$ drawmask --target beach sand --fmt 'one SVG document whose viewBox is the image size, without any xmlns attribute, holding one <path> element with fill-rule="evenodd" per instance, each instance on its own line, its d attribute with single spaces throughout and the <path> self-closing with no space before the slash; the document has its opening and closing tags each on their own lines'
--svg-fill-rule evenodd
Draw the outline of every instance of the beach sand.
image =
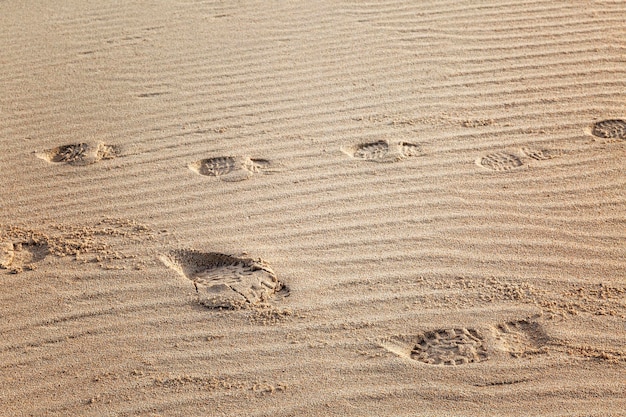
<svg viewBox="0 0 626 417">
<path fill-rule="evenodd" d="M 626 3 L 622 1 L 261 1 L 0 1 L 0 333 L 0 416 L 625 416 L 626 408 Z"/>
</svg>

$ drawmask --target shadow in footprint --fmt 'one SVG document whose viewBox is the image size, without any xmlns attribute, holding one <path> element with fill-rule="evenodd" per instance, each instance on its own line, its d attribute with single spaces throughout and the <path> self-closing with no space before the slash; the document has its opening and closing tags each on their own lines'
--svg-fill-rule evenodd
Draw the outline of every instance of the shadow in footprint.
<svg viewBox="0 0 626 417">
<path fill-rule="evenodd" d="M 5 242 L 0 244 L 0 268 L 7 269 L 13 273 L 18 273 L 24 270 L 35 270 L 35 265 L 34 264 L 44 259 L 49 253 L 49 249 L 47 244 L 41 243 L 24 242 L 16 243 Z"/>
<path fill-rule="evenodd" d="M 526 156 L 532 159 L 539 161 L 548 160 L 552 159 L 557 158 L 563 155 L 563 150 L 559 149 L 535 149 L 524 147 L 520 149 L 524 154 Z"/>
</svg>

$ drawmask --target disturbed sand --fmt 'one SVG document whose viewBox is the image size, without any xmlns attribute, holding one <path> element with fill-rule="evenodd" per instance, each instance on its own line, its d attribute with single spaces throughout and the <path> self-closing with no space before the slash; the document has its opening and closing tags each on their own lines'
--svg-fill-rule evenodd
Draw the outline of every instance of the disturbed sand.
<svg viewBox="0 0 626 417">
<path fill-rule="evenodd" d="M 0 318 L 0 416 L 28 416 L 625 416 L 626 410 L 626 3 L 622 1 L 258 1 L 32 1 L 0 0 Z"/>
</svg>

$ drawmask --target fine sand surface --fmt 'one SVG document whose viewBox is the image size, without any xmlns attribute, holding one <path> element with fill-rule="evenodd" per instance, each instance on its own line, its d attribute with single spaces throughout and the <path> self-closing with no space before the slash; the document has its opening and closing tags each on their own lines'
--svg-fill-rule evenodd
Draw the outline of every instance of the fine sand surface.
<svg viewBox="0 0 626 417">
<path fill-rule="evenodd" d="M 626 2 L 620 0 L 440 1 L 222 1 L 0 0 L 0 416 L 625 416 L 626 407 Z"/>
</svg>

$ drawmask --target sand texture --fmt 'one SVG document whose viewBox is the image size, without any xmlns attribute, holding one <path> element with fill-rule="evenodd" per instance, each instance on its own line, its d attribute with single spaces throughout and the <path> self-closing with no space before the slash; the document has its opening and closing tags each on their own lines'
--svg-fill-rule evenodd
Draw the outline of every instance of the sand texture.
<svg viewBox="0 0 626 417">
<path fill-rule="evenodd" d="M 516 1 L 407 0 L 233 1 L 0 0 L 0 416 L 626 416 L 626 2 L 620 0 Z"/>
</svg>

